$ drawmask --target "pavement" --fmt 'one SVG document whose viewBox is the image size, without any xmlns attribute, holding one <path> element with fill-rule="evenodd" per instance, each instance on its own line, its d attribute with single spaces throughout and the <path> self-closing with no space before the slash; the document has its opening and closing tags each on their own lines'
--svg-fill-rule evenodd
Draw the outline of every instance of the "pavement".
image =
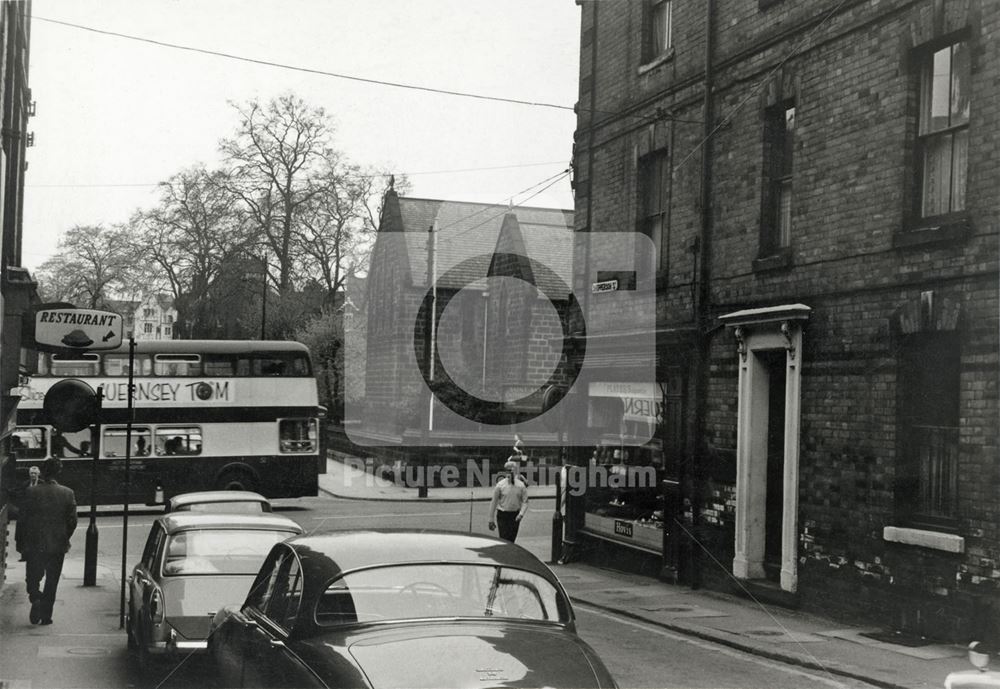
<svg viewBox="0 0 1000 689">
<path fill-rule="evenodd" d="M 575 605 L 594 607 L 662 628 L 761 656 L 839 677 L 861 681 L 889 689 L 941 689 L 948 672 L 969 669 L 964 646 L 931 644 L 915 647 L 879 641 L 863 635 L 885 631 L 875 627 L 849 627 L 838 621 L 719 592 L 692 589 L 686 586 L 667 583 L 648 576 L 636 575 L 576 562 L 561 564 L 551 562 L 551 538 L 547 537 L 518 538 L 518 543 L 549 564 L 565 587 Z M 320 476 L 320 490 L 336 497 L 361 500 L 461 502 L 491 500 L 491 487 L 459 488 L 428 488 L 426 498 L 419 498 L 415 488 L 398 485 L 363 471 L 364 463 L 337 453 L 337 461 L 328 461 L 327 473 Z M 555 485 L 529 486 L 529 499 L 536 508 L 540 500 L 555 499 Z"/>
<path fill-rule="evenodd" d="M 858 680 L 889 689 L 940 689 L 948 672 L 968 669 L 964 647 L 932 644 L 914 647 L 874 640 L 862 635 L 881 630 L 847 626 L 823 617 L 759 603 L 731 595 L 662 582 L 654 578 L 630 574 L 576 562 L 565 564 L 551 563 L 549 537 L 520 538 L 518 543 L 552 566 L 577 607 L 590 606 L 671 631 L 845 679 Z M 120 565 L 104 557 L 98 560 L 110 563 L 97 569 L 96 586 L 83 587 L 83 561 L 86 520 L 82 518 L 65 565 L 53 618 L 53 626 L 31 626 L 28 621 L 29 606 L 24 590 L 24 562 L 8 562 L 7 580 L 0 590 L 0 689 L 37 689 L 41 687 L 76 687 L 131 686 L 123 631 L 119 627 Z M 327 473 L 320 476 L 321 492 L 345 499 L 393 501 L 449 501 L 490 500 L 491 488 L 429 488 L 427 498 L 418 498 L 416 489 L 397 486 L 340 461 L 329 460 Z M 554 486 L 532 486 L 530 491 L 536 507 L 554 496 Z"/>
</svg>

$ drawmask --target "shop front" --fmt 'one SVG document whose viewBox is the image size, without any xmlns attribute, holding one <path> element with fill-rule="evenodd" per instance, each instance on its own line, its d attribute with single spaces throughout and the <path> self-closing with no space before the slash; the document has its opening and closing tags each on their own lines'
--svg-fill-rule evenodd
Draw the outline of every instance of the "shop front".
<svg viewBox="0 0 1000 689">
<path fill-rule="evenodd" d="M 683 446 L 683 377 L 679 371 L 656 382 L 609 380 L 596 380 L 588 382 L 587 415 L 588 428 L 596 441 L 580 471 L 586 474 L 586 488 L 577 504 L 582 516 L 576 538 L 591 545 L 608 544 L 630 548 L 661 560 L 670 559 L 672 531 L 664 525 L 671 524 L 674 507 L 671 488 L 677 485 L 676 472 Z"/>
</svg>

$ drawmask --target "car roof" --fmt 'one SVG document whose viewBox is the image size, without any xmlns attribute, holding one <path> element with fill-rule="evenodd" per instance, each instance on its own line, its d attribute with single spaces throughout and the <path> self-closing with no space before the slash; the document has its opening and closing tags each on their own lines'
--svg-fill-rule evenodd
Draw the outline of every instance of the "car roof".
<svg viewBox="0 0 1000 689">
<path fill-rule="evenodd" d="M 179 512 L 168 514 L 158 518 L 169 535 L 179 531 L 203 529 L 245 529 L 286 530 L 298 534 L 303 533 L 303 529 L 291 519 L 271 513 L 248 514 L 215 513 L 197 512 Z"/>
<path fill-rule="evenodd" d="M 224 502 L 256 502 L 269 503 L 268 499 L 259 493 L 248 491 L 224 490 L 216 491 L 202 491 L 179 494 L 169 498 L 168 503 L 174 507 L 190 504 L 199 503 Z"/>
<path fill-rule="evenodd" d="M 506 566 L 536 573 L 557 584 L 556 576 L 534 555 L 520 546 L 497 538 L 460 532 L 418 529 L 378 529 L 374 530 L 347 530 L 298 536 L 285 542 L 299 554 L 307 580 L 317 584 L 321 581 L 328 581 L 342 572 L 380 565 L 395 565 L 434 562 L 450 562 Z"/>
</svg>

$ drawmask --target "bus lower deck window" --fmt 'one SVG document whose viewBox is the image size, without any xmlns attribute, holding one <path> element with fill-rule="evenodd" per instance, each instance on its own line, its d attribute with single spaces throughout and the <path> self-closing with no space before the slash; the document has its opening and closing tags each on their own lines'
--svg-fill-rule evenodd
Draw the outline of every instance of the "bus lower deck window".
<svg viewBox="0 0 1000 689">
<path fill-rule="evenodd" d="M 200 427 L 171 427 L 167 428 L 157 428 L 155 432 L 155 443 L 156 455 L 160 456 L 169 455 L 196 455 L 201 454 L 202 446 L 202 436 Z"/>
<path fill-rule="evenodd" d="M 316 440 L 317 436 L 315 420 L 311 419 L 284 419 L 279 422 L 279 436 L 280 440 L 279 447 L 282 452 L 314 452 L 316 448 Z"/>
</svg>

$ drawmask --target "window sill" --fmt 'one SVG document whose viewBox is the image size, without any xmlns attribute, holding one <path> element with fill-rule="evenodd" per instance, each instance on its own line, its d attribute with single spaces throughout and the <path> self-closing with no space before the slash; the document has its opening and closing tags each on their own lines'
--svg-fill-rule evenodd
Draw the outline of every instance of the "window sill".
<svg viewBox="0 0 1000 689">
<path fill-rule="evenodd" d="M 959 243 L 967 239 L 971 232 L 971 223 L 967 213 L 935 219 L 924 220 L 895 234 L 893 238 L 893 248 L 902 248 L 921 247 L 933 244 L 944 243 Z"/>
<path fill-rule="evenodd" d="M 958 535 L 920 529 L 890 526 L 886 526 L 883 530 L 883 537 L 885 541 L 928 548 L 941 551 L 960 554 L 965 552 L 965 545 L 964 538 Z"/>
<path fill-rule="evenodd" d="M 672 60 L 674 56 L 674 50 L 672 46 L 668 51 L 653 59 L 640 65 L 637 71 L 639 75 L 643 75 Z"/>
<path fill-rule="evenodd" d="M 753 260 L 752 267 L 754 273 L 774 271 L 789 268 L 792 264 L 792 256 L 790 248 L 780 249 L 777 253 L 767 256 L 759 257 Z"/>
</svg>

